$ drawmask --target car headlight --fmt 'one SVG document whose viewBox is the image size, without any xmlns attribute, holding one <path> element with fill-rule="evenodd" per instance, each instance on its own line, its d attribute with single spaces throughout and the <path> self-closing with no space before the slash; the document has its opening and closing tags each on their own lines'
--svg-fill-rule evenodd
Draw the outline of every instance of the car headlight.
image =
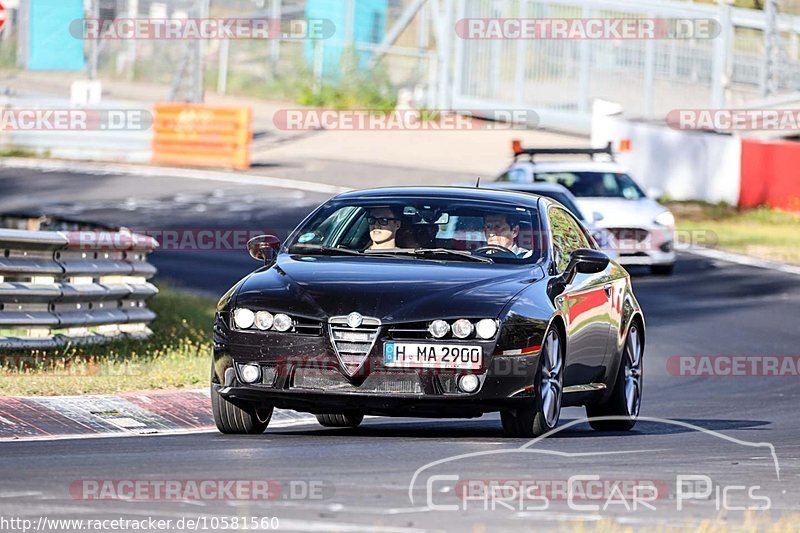
<svg viewBox="0 0 800 533">
<path fill-rule="evenodd" d="M 464 339 L 468 337 L 472 334 L 474 330 L 474 325 L 468 320 L 464 319 L 460 319 L 453 323 L 452 328 L 453 335 L 458 338 Z"/>
<path fill-rule="evenodd" d="M 241 329 L 247 329 L 251 327 L 254 323 L 255 319 L 255 315 L 251 310 L 244 308 L 235 309 L 233 315 L 235 325 Z"/>
<path fill-rule="evenodd" d="M 434 320 L 429 326 L 428 330 L 431 335 L 435 338 L 439 339 L 444 337 L 450 331 L 450 327 L 448 323 L 443 320 Z"/>
<path fill-rule="evenodd" d="M 284 332 L 289 330 L 293 326 L 293 322 L 291 318 L 287 315 L 283 314 L 275 314 L 273 321 L 273 325 L 274 329 L 280 332 Z"/>
<path fill-rule="evenodd" d="M 258 311 L 255 315 L 255 324 L 258 329 L 263 330 L 267 330 L 272 327 L 274 322 L 274 318 L 272 314 L 267 311 Z"/>
<path fill-rule="evenodd" d="M 675 219 L 673 215 L 670 211 L 664 211 L 654 218 L 654 222 L 659 225 L 671 227 L 675 225 Z"/>
<path fill-rule="evenodd" d="M 495 320 L 489 319 L 484 319 L 477 322 L 476 327 L 476 332 L 478 336 L 483 339 L 490 339 L 494 337 L 497 332 L 497 324 Z"/>
</svg>

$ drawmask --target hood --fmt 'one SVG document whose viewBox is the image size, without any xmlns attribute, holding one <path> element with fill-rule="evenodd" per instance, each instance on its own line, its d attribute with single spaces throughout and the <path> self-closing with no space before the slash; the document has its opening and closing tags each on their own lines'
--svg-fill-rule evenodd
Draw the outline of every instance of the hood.
<svg viewBox="0 0 800 533">
<path fill-rule="evenodd" d="M 267 309 L 322 320 L 331 316 L 346 315 L 354 311 L 366 316 L 378 318 L 385 323 L 468 317 L 497 317 L 516 294 L 544 275 L 538 265 L 515 266 L 445 261 L 402 259 L 340 257 L 304 257 L 281 254 L 276 264 L 267 269 L 254 273 L 244 280 L 236 297 L 236 306 Z"/>
<path fill-rule="evenodd" d="M 588 197 L 579 197 L 576 202 L 586 217 L 591 221 L 594 211 L 602 214 L 604 218 L 595 224 L 599 227 L 652 227 L 656 216 L 668 209 L 652 199 L 646 198 L 635 200 L 620 198 Z"/>
</svg>

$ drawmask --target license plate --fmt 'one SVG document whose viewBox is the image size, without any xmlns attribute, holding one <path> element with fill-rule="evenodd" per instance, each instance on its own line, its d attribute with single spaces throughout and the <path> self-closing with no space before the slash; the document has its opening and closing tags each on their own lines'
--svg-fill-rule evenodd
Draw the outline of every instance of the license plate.
<svg viewBox="0 0 800 533">
<path fill-rule="evenodd" d="M 482 358 L 483 352 L 481 346 L 427 344 L 423 343 L 407 343 L 387 342 L 384 346 L 384 365 L 390 367 L 417 368 L 459 369 L 478 370 L 482 368 Z"/>
</svg>

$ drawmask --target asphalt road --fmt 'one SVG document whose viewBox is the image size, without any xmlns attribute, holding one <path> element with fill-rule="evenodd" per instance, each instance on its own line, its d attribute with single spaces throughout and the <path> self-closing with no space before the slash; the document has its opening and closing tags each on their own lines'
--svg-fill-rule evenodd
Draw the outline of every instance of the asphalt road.
<svg viewBox="0 0 800 533">
<path fill-rule="evenodd" d="M 576 527 L 565 522 L 583 522 L 606 529 L 610 522 L 648 529 L 654 522 L 689 526 L 702 519 L 742 520 L 741 507 L 769 505 L 772 518 L 800 510 L 800 434 L 797 377 L 687 377 L 668 372 L 667 361 L 674 356 L 733 355 L 798 355 L 797 319 L 800 314 L 800 286 L 797 276 L 682 254 L 674 277 L 656 278 L 634 272 L 634 286 L 647 318 L 646 374 L 642 422 L 628 434 L 598 434 L 581 421 L 583 410 L 567 408 L 562 417 L 563 432 L 541 442 L 503 438 L 497 415 L 471 420 L 369 419 L 357 430 L 333 430 L 314 425 L 272 430 L 259 437 L 238 437 L 207 433 L 180 436 L 137 437 L 0 444 L 0 517 L 99 518 L 158 518 L 255 516 L 278 518 L 281 530 L 314 531 L 365 531 L 432 530 L 473 531 Z M 244 193 L 255 205 L 243 211 L 241 188 L 204 183 L 136 182 L 112 176 L 58 175 L 34 176 L 0 170 L 0 211 L 40 206 L 55 214 L 69 214 L 130 225 L 162 223 L 185 228 L 210 223 L 223 228 L 260 226 L 286 230 L 324 197 L 273 188 Z M 271 501 L 229 500 L 196 502 L 87 500 L 69 490 L 77 480 L 128 480 L 270 479 L 279 483 L 283 490 Z M 193 289 L 218 294 L 255 265 L 243 252 L 189 252 L 180 250 L 153 254 L 161 276 Z M 505 480 L 537 480 L 541 486 L 562 484 L 571 478 L 578 488 L 585 486 L 573 476 L 592 476 L 660 488 L 657 500 L 647 494 L 568 500 L 552 490 L 540 500 L 507 491 L 487 501 L 458 498 L 455 489 Z M 677 486 L 678 476 L 693 476 L 695 495 L 687 484 Z M 209 199 L 232 198 L 197 212 Z"/>
</svg>

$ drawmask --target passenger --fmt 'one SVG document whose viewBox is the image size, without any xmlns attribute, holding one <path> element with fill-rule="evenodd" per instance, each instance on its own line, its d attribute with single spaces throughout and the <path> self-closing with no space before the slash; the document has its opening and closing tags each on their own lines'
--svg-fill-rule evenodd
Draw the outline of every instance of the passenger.
<svg viewBox="0 0 800 533">
<path fill-rule="evenodd" d="M 369 215 L 367 219 L 370 230 L 370 236 L 372 243 L 368 248 L 369 250 L 392 249 L 397 248 L 396 239 L 397 233 L 401 226 L 401 222 L 394 210 L 388 207 L 370 209 Z"/>
<path fill-rule="evenodd" d="M 530 257 L 532 253 L 530 250 L 520 247 L 517 242 L 520 231 L 519 223 L 513 215 L 497 214 L 485 215 L 484 222 L 484 228 L 487 245 L 493 245 L 500 246 L 509 250 L 514 253 L 517 257 L 525 258 Z"/>
</svg>

